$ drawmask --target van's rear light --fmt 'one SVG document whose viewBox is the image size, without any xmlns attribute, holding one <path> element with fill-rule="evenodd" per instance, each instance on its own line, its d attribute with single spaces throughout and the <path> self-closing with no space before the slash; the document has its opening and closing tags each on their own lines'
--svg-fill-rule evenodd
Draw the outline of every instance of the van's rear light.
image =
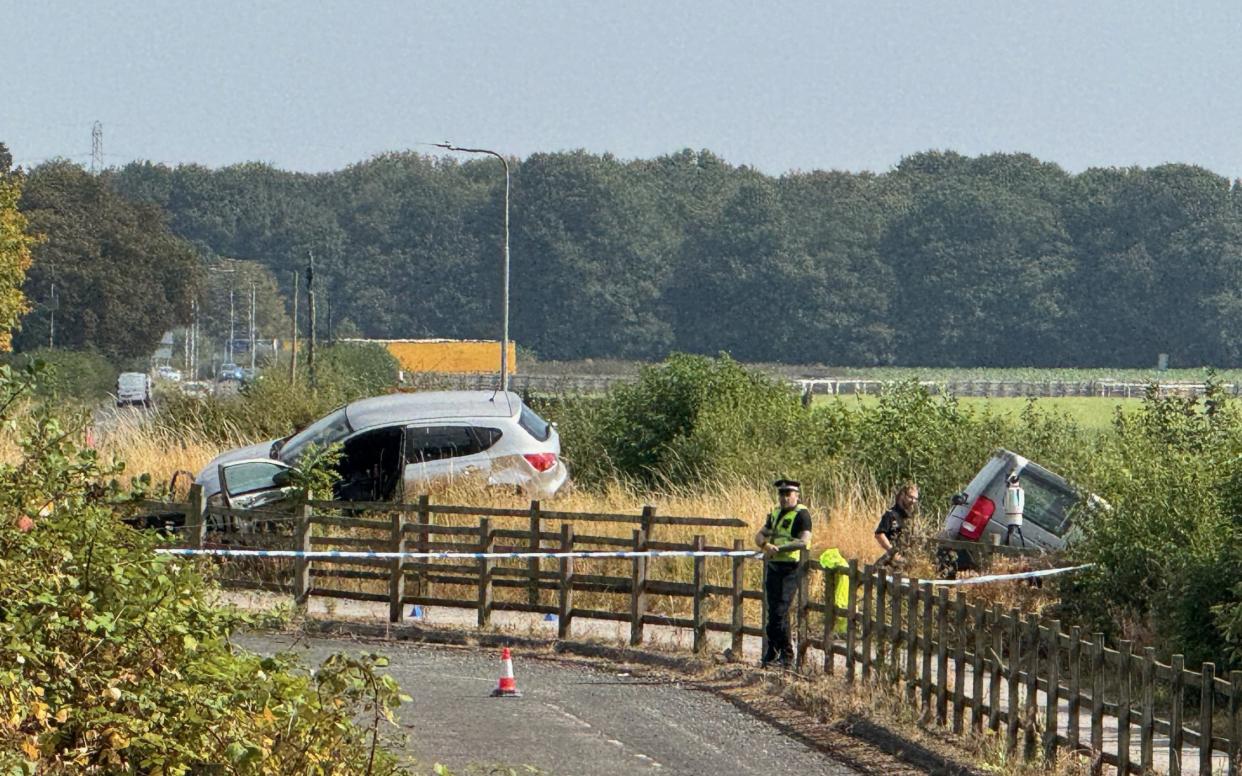
<svg viewBox="0 0 1242 776">
<path fill-rule="evenodd" d="M 977 541 L 980 537 L 995 511 L 995 503 L 985 496 L 979 496 L 965 517 L 959 532 L 960 536 L 971 541 Z"/>
<path fill-rule="evenodd" d="M 554 453 L 547 452 L 543 453 L 525 454 L 523 456 L 537 472 L 544 472 L 554 467 L 557 463 L 557 455 Z"/>
</svg>

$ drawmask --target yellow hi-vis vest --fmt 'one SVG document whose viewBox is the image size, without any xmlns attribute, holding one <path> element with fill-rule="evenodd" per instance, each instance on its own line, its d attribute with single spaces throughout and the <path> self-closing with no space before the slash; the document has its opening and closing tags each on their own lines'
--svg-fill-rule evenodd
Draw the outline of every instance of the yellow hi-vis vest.
<svg viewBox="0 0 1242 776">
<path fill-rule="evenodd" d="M 779 546 L 792 542 L 794 538 L 792 532 L 793 524 L 802 507 L 799 505 L 782 516 L 780 507 L 775 507 L 770 515 L 766 526 L 769 531 L 769 543 Z M 773 555 L 769 560 L 783 562 L 798 562 L 798 550 L 791 550 Z"/>
<path fill-rule="evenodd" d="M 850 602 L 849 591 L 849 579 L 847 573 L 838 573 L 833 593 L 838 615 L 833 628 L 837 634 L 846 634 L 847 620 L 845 614 L 848 610 Z M 820 556 L 819 560 L 821 567 L 828 571 L 835 569 L 848 569 L 848 563 L 837 548 L 827 548 Z"/>
</svg>

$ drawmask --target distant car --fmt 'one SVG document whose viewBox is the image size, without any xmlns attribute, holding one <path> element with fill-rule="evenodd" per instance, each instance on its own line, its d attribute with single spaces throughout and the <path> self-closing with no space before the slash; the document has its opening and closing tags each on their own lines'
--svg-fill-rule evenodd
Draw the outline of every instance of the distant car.
<svg viewBox="0 0 1242 776">
<path fill-rule="evenodd" d="M 116 388 L 116 406 L 140 405 L 145 407 L 150 406 L 152 395 L 151 377 L 144 372 L 125 372 L 118 376 Z"/>
<path fill-rule="evenodd" d="M 194 398 L 205 398 L 211 395 L 212 391 L 212 387 L 208 382 L 196 381 L 187 381 L 180 384 L 179 389 L 182 394 Z"/>
<path fill-rule="evenodd" d="M 183 379 L 180 371 L 170 366 L 160 366 L 155 373 L 158 379 L 174 382 L 179 382 Z"/>
<path fill-rule="evenodd" d="M 400 501 L 410 499 L 430 483 L 458 478 L 475 478 L 489 485 L 515 489 L 537 499 L 553 496 L 569 481 L 568 467 L 561 458 L 558 430 L 523 403 L 516 393 L 484 391 L 444 391 L 395 394 L 359 400 L 333 411 L 293 436 L 230 451 L 210 462 L 196 477 L 207 498 L 234 508 L 252 508 L 284 499 L 289 495 L 288 473 L 310 446 L 344 445 L 334 497 L 346 501 Z"/>
<path fill-rule="evenodd" d="M 218 381 L 225 381 L 232 380 L 239 381 L 244 380 L 244 370 L 239 365 L 231 363 L 224 363 L 221 367 L 218 373 Z"/>
</svg>

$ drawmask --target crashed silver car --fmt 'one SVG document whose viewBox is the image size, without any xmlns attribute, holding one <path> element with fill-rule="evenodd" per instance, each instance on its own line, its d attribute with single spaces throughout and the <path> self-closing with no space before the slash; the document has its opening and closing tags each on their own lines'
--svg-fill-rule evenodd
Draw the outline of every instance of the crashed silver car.
<svg viewBox="0 0 1242 776">
<path fill-rule="evenodd" d="M 462 477 L 522 492 L 532 498 L 552 497 L 569 481 L 569 470 L 562 458 L 558 430 L 523 403 L 517 393 L 493 391 L 442 391 L 394 394 L 359 400 L 337 409 L 291 436 L 229 451 L 210 462 L 196 477 L 209 501 L 236 508 L 253 508 L 284 499 L 289 495 L 289 471 L 312 445 L 321 448 L 340 443 L 343 447 L 334 499 L 346 501 L 399 501 L 414 497 L 432 483 Z"/>
</svg>

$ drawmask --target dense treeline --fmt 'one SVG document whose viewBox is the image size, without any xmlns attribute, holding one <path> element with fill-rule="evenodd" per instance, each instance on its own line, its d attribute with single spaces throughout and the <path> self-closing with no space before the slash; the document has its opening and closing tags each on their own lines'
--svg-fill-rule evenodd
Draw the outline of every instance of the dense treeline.
<svg viewBox="0 0 1242 776">
<path fill-rule="evenodd" d="M 1091 170 L 1075 175 L 1021 153 L 970 158 L 951 152 L 920 152 L 885 174 L 814 171 L 773 177 L 727 163 L 711 153 L 687 151 L 634 162 L 582 152 L 533 155 L 512 165 L 512 335 L 543 358 L 619 357 L 657 359 L 669 352 L 730 353 L 740 360 L 862 365 L 1031 366 L 1148 366 L 1164 351 L 1175 366 L 1240 364 L 1242 221 L 1237 212 L 1238 189 L 1229 180 L 1193 166 Z M 384 155 L 331 174 L 297 174 L 254 163 L 219 169 L 133 164 L 102 176 L 114 192 L 165 209 L 170 229 L 210 258 L 227 257 L 263 264 L 290 299 L 294 274 L 315 254 L 322 327 L 331 309 L 336 330 L 376 337 L 495 337 L 498 332 L 503 180 L 494 159 L 461 163 L 409 153 Z"/>
</svg>

